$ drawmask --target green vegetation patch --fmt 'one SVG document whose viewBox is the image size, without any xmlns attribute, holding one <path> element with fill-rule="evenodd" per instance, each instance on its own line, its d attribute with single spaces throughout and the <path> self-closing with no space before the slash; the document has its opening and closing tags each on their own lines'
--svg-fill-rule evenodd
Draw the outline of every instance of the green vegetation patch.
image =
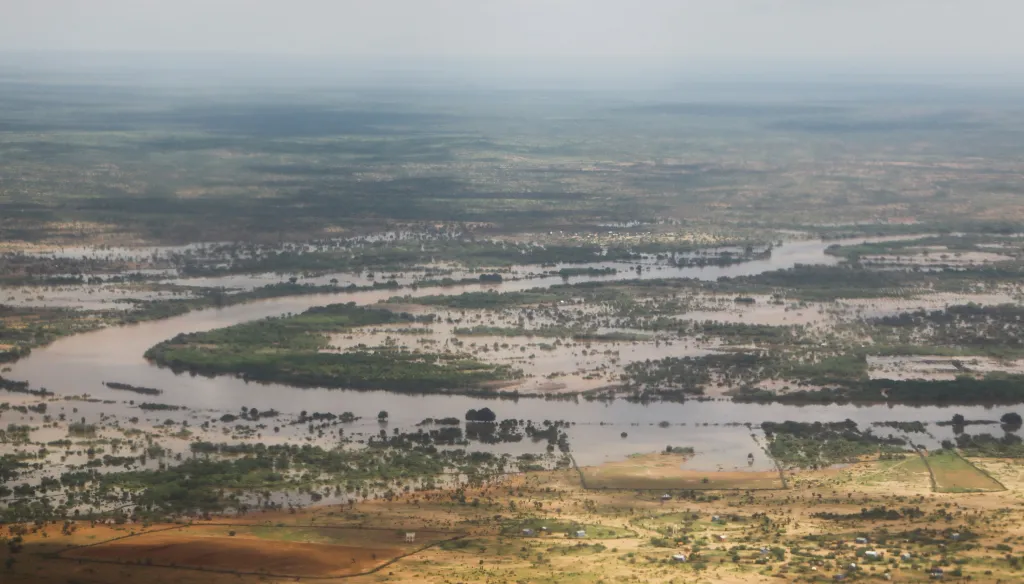
<svg viewBox="0 0 1024 584">
<path fill-rule="evenodd" d="M 762 427 L 768 440 L 768 451 L 780 465 L 789 468 L 823 468 L 837 464 L 858 462 L 866 457 L 874 458 L 906 452 L 906 441 L 900 438 L 881 438 L 868 431 L 861 432 L 851 419 L 843 422 L 825 423 L 808 423 L 788 421 L 782 423 L 764 422 Z"/>
<path fill-rule="evenodd" d="M 706 289 L 721 292 L 755 294 L 776 294 L 792 300 L 829 301 L 845 298 L 871 298 L 904 297 L 923 291 L 970 292 L 981 285 L 1018 282 L 1024 275 L 1024 265 L 1012 263 L 943 268 L 929 271 L 873 270 L 858 265 L 846 264 L 835 266 L 813 265 L 799 265 L 792 268 L 733 278 L 724 278 L 704 285 Z"/>
<path fill-rule="evenodd" d="M 999 491 L 1005 490 L 1004 486 L 953 451 L 943 449 L 929 454 L 926 458 L 934 479 L 936 492 L 966 492 Z"/>
<path fill-rule="evenodd" d="M 956 445 L 965 456 L 1000 458 L 1024 458 L 1024 442 L 1019 435 L 1008 432 L 999 438 L 987 433 L 974 435 L 968 434 L 959 434 L 956 438 Z"/>
<path fill-rule="evenodd" d="M 941 258 L 947 254 L 965 252 L 988 252 L 997 251 L 1001 253 L 1016 252 L 1011 246 L 1016 246 L 1019 242 L 998 235 L 978 234 L 944 234 L 924 237 L 875 242 L 867 242 L 851 245 L 833 245 L 826 249 L 826 253 L 847 259 L 852 262 L 859 262 L 862 256 L 879 256 L 883 255 L 912 256 L 920 255 L 924 256 L 937 255 Z M 1004 248 L 998 247 L 994 250 L 991 246 L 1000 244 L 1008 246 Z"/>
<path fill-rule="evenodd" d="M 360 326 L 423 320 L 410 315 L 360 307 L 350 303 L 312 308 L 296 316 L 267 319 L 200 333 L 182 334 L 148 349 L 146 358 L 175 370 L 185 370 L 206 375 L 233 374 L 252 380 L 305 386 L 423 392 L 476 387 L 486 382 L 510 378 L 513 374 L 509 369 L 486 364 L 461 354 L 434 354 L 405 351 L 391 346 L 340 353 L 322 352 L 329 347 L 329 334 L 341 332 Z"/>
<path fill-rule="evenodd" d="M 921 310 L 873 319 L 872 335 L 875 344 L 897 345 L 911 343 L 911 354 L 928 354 L 932 346 L 939 351 L 953 347 L 958 348 L 958 354 L 991 356 L 999 358 L 1016 358 L 1024 355 L 1024 340 L 1019 333 L 1024 311 L 1024 307 L 1013 304 L 983 306 L 975 303 L 971 303 L 930 311 Z M 965 364 L 954 362 L 963 372 L 970 372 Z M 891 350 L 887 354 L 902 354 L 898 351 Z"/>
</svg>

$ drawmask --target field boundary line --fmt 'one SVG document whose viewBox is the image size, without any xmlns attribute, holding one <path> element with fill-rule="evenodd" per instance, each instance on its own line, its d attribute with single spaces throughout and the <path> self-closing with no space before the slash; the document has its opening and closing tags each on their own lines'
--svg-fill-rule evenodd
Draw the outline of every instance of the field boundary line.
<svg viewBox="0 0 1024 584">
<path fill-rule="evenodd" d="M 956 449 L 952 451 L 954 455 L 961 459 L 965 463 L 1000 486 L 1003 491 L 1009 490 L 1003 483 L 994 477 L 988 472 L 982 469 L 960 454 L 959 450 Z M 991 491 L 995 493 L 1000 491 Z"/>
<path fill-rule="evenodd" d="M 779 488 L 764 487 L 750 488 L 700 488 L 670 487 L 648 488 L 614 487 L 594 487 L 587 485 L 585 475 L 577 463 L 573 455 L 569 454 L 570 458 L 572 462 L 573 466 L 580 478 L 580 484 L 585 490 L 592 491 L 620 491 L 647 492 L 654 493 L 658 492 L 679 491 L 709 492 L 718 491 L 731 491 L 735 492 L 748 491 L 776 491 L 789 490 L 787 483 L 779 470 L 783 486 Z"/>
<path fill-rule="evenodd" d="M 52 556 L 62 559 L 72 559 L 70 558 L 61 558 L 61 554 L 71 551 L 91 548 L 126 539 L 136 537 L 186 528 L 191 525 L 175 525 L 169 527 L 140 532 L 141 533 L 133 533 L 98 542 L 67 548 L 53 553 Z"/>
<path fill-rule="evenodd" d="M 66 557 L 61 554 L 73 551 L 91 548 L 130 538 L 176 530 L 212 525 L 216 526 L 277 527 L 257 524 L 218 524 L 203 523 L 180 525 L 122 536 L 100 542 L 67 548 L 47 556 L 66 561 L 95 563 L 124 566 L 178 570 L 187 570 L 207 573 L 230 574 L 241 576 L 259 576 L 277 578 L 291 578 L 322 581 L 343 579 L 371 575 L 401 560 L 445 543 L 466 538 L 470 534 L 462 532 L 449 532 L 434 530 L 421 530 L 436 533 L 446 533 L 453 536 L 428 543 L 396 556 L 371 569 L 357 573 L 331 576 L 315 576 L 277 573 L 262 571 L 246 571 L 163 564 L 147 564 L 143 562 L 133 562 L 88 558 L 78 558 Z M 340 529 L 371 529 L 387 531 L 403 531 L 403 529 L 370 527 L 334 526 Z M 332 526 L 286 525 L 282 528 L 293 527 L 313 527 L 328 528 Z"/>
<path fill-rule="evenodd" d="M 928 471 L 932 490 L 934 492 L 940 492 L 937 486 L 937 482 L 935 478 L 934 472 L 926 456 L 922 452 L 918 444 L 910 443 L 916 454 L 920 457 Z"/>
<path fill-rule="evenodd" d="M 771 454 L 770 449 L 767 445 L 762 445 L 753 432 L 751 432 L 750 437 L 757 447 L 762 450 L 765 454 L 772 462 L 779 474 L 782 485 L 782 489 L 772 489 L 775 490 L 788 490 L 789 486 L 785 476 L 785 473 L 779 461 Z M 767 435 L 764 440 L 768 440 Z"/>
</svg>

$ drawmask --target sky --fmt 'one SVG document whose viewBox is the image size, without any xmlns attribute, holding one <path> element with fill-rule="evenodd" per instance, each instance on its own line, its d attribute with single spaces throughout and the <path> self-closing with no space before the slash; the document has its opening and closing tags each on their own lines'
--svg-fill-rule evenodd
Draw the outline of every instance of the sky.
<svg viewBox="0 0 1024 584">
<path fill-rule="evenodd" d="M 97 52 L 159 53 L 183 56 L 205 54 L 258 55 L 374 62 L 471 62 L 599 65 L 607 63 L 657 67 L 695 68 L 830 67 L 838 69 L 919 70 L 993 74 L 1024 71 L 1023 0 L 0 0 L 0 52 L 53 52 L 82 56 Z"/>
</svg>

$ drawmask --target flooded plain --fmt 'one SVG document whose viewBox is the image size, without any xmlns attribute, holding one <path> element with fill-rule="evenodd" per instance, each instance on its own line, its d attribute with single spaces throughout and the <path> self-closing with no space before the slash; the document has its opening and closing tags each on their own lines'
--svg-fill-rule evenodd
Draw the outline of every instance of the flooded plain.
<svg viewBox="0 0 1024 584">
<path fill-rule="evenodd" d="M 775 248 L 771 257 L 725 267 L 624 269 L 612 274 L 573 277 L 545 276 L 485 284 L 472 284 L 443 288 L 377 290 L 279 298 L 189 313 L 178 317 L 113 328 L 63 338 L 12 365 L 6 377 L 54 392 L 56 403 L 69 410 L 65 397 L 88 395 L 96 401 L 76 401 L 74 415 L 94 423 L 103 416 L 136 417 L 140 412 L 122 392 L 104 386 L 105 380 L 164 390 L 162 395 L 150 401 L 186 407 L 184 411 L 147 417 L 155 421 L 185 419 L 197 412 L 236 412 L 241 405 L 295 416 L 300 412 L 353 412 L 365 420 L 351 424 L 351 432 L 370 434 L 380 431 L 375 416 L 380 409 L 390 412 L 390 428 L 412 428 L 425 418 L 462 417 L 468 409 L 489 406 L 501 419 L 564 420 L 572 424 L 566 430 L 578 464 L 596 464 L 638 452 L 661 451 L 666 445 L 695 446 L 698 451 L 691 464 L 698 470 L 747 468 L 748 454 L 755 454 L 755 467 L 763 469 L 766 462 L 744 424 L 759 426 L 762 421 L 802 420 L 827 421 L 853 420 L 862 426 L 891 420 L 948 421 L 954 412 L 975 419 L 995 419 L 1012 408 L 863 405 L 800 406 L 743 404 L 723 399 L 649 404 L 624 401 L 555 400 L 534 398 L 487 400 L 467 396 L 398 394 L 381 391 L 332 390 L 250 382 L 229 375 L 212 378 L 171 372 L 148 363 L 142 356 L 147 348 L 182 333 L 204 331 L 248 321 L 303 311 L 311 307 L 340 302 L 374 304 L 396 296 L 419 296 L 481 290 L 516 291 L 573 282 L 644 278 L 694 278 L 710 280 L 725 276 L 749 275 L 806 264 L 835 264 L 838 259 L 823 252 L 836 241 L 794 241 Z M 599 371 L 590 381 L 596 387 L 615 376 L 604 348 L 583 356 L 581 346 L 545 353 L 538 347 L 513 346 L 507 338 L 463 337 L 459 342 L 499 347 L 497 358 L 513 361 L 533 352 L 540 374 L 534 385 L 565 383 L 553 373 L 575 374 L 580 380 Z M 816 306 L 794 308 L 778 307 L 764 319 L 773 323 L 810 323 L 822 315 Z M 333 341 L 338 347 L 382 342 L 396 334 L 382 330 Z M 731 309 L 686 315 L 695 319 L 759 321 Z M 679 342 L 661 346 L 647 357 L 694 355 L 697 347 Z M 496 446 L 512 453 L 536 450 L 538 446 L 526 443 Z M 619 343 L 615 349 L 621 362 L 633 348 L 632 343 Z M 440 331 L 435 342 L 452 339 L 451 331 Z M 423 335 L 413 335 L 393 342 L 414 343 Z M 206 437 L 223 441 L 232 437 L 221 432 Z M 856 307 L 869 314 L 875 301 Z M 191 439 L 204 438 L 205 432 L 194 429 Z M 260 439 L 271 438 L 265 430 Z"/>
</svg>

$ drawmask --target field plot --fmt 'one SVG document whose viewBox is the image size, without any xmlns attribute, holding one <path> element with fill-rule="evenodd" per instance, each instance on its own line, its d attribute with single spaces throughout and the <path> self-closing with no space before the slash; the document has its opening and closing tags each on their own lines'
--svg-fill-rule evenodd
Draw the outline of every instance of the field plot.
<svg viewBox="0 0 1024 584">
<path fill-rule="evenodd" d="M 580 468 L 586 489 L 699 489 L 710 490 L 733 489 L 781 489 L 785 488 L 779 473 L 775 471 L 704 471 L 684 469 L 682 465 L 688 460 L 684 455 L 655 453 L 630 456 L 627 460 L 608 462 L 600 465 Z"/>
<path fill-rule="evenodd" d="M 857 481 L 865 485 L 886 485 L 892 488 L 897 488 L 911 492 L 919 491 L 923 492 L 931 489 L 931 483 L 928 469 L 921 457 L 915 454 L 908 454 L 904 458 L 889 460 L 880 460 L 850 467 Z"/>
<path fill-rule="evenodd" d="M 928 462 L 935 480 L 935 487 L 937 492 L 960 492 L 1001 491 L 1006 489 L 999 482 L 984 473 L 956 453 L 945 451 L 936 451 L 928 455 Z"/>
<path fill-rule="evenodd" d="M 434 531 L 416 531 L 415 541 L 406 542 L 405 531 L 329 527 L 230 525 L 199 525 L 148 533 L 66 551 L 61 556 L 70 559 L 193 569 L 244 574 L 261 574 L 290 577 L 338 577 L 365 573 L 431 544 L 452 538 L 453 534 Z"/>
</svg>

